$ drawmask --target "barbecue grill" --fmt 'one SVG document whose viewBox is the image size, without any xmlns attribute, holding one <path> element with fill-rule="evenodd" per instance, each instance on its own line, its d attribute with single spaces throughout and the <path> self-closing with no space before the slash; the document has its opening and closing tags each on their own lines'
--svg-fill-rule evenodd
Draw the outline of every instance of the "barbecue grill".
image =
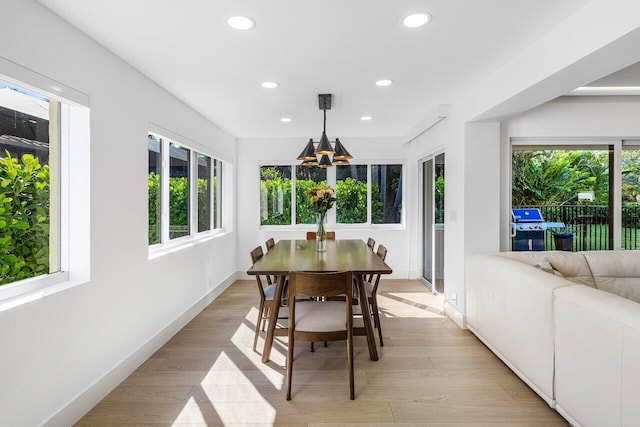
<svg viewBox="0 0 640 427">
<path fill-rule="evenodd" d="M 512 209 L 512 227 L 514 234 L 512 234 L 512 247 L 514 251 L 544 251 L 544 231 L 550 228 L 565 228 L 564 222 L 545 222 L 539 208 L 523 208 L 521 209 Z"/>
</svg>

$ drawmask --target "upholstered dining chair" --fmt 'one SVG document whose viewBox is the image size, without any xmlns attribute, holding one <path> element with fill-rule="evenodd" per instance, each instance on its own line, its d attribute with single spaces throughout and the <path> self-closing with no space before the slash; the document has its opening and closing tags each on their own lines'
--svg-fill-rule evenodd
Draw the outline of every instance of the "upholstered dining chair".
<svg viewBox="0 0 640 427">
<path fill-rule="evenodd" d="M 327 230 L 326 235 L 327 240 L 335 240 L 336 238 L 335 231 L 328 231 Z M 316 232 L 307 232 L 306 235 L 306 240 L 315 240 L 316 238 Z"/>
<path fill-rule="evenodd" d="M 367 278 L 364 284 L 367 300 L 370 305 L 371 312 L 374 321 L 374 325 L 378 330 L 380 345 L 384 346 L 383 342 L 381 325 L 380 323 L 379 310 L 377 300 L 377 292 L 381 276 L 380 274 L 373 274 Z M 379 244 L 376 254 L 384 261 L 386 258 L 387 252 L 387 248 L 381 244 Z"/>
<path fill-rule="evenodd" d="M 273 238 L 269 238 L 265 243 L 267 250 L 267 252 L 271 250 L 275 245 L 275 242 Z"/>
<path fill-rule="evenodd" d="M 289 276 L 289 320 L 287 364 L 287 382 L 286 399 L 291 401 L 292 376 L 294 361 L 294 346 L 296 341 L 347 341 L 347 356 L 349 369 L 350 397 L 351 401 L 355 398 L 354 389 L 353 332 L 352 294 L 353 286 L 352 272 L 315 273 L 293 272 Z M 296 300 L 297 296 L 311 297 L 324 297 L 317 300 Z M 344 296 L 339 300 L 321 300 L 337 296 Z"/>
<path fill-rule="evenodd" d="M 368 238 L 367 245 L 372 251 L 374 250 L 375 242 L 375 241 L 372 237 Z"/>
<path fill-rule="evenodd" d="M 276 285 L 272 280 L 271 276 L 263 276 L 255 275 L 260 298 L 258 313 L 258 318 L 256 322 L 253 350 L 256 351 L 256 348 L 259 335 L 260 329 L 264 330 L 264 326 L 266 322 L 273 313 L 274 303 L 274 297 Z M 261 245 L 252 250 L 251 253 L 251 259 L 253 265 L 264 256 L 264 255 Z M 279 313 L 274 314 L 280 318 L 286 318 L 286 316 L 280 316 Z"/>
</svg>

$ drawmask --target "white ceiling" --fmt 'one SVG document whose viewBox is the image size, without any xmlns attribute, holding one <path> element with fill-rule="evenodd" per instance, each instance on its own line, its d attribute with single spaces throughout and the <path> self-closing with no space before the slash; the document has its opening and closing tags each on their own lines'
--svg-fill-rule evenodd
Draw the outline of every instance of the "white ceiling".
<svg viewBox="0 0 640 427">
<path fill-rule="evenodd" d="M 327 133 L 329 137 L 402 137 L 436 105 L 451 103 L 580 8 L 589 0 L 325 0 L 180 0 L 37 0 L 116 54 L 205 116 L 236 137 L 319 137 L 322 129 L 322 112 L 318 110 L 317 93 L 334 93 L 334 106 L 327 114 Z M 401 24 L 402 17 L 417 11 L 428 11 L 433 17 L 433 21 L 420 29 L 406 29 Z M 232 15 L 249 15 L 257 24 L 253 30 L 243 32 L 231 29 L 225 22 Z M 393 79 L 395 84 L 386 88 L 376 87 L 374 82 L 382 78 Z M 280 82 L 280 88 L 268 90 L 259 85 L 266 80 Z M 292 123 L 281 123 L 279 119 L 284 116 L 292 117 Z M 373 116 L 369 123 L 358 120 L 363 115 Z"/>
</svg>

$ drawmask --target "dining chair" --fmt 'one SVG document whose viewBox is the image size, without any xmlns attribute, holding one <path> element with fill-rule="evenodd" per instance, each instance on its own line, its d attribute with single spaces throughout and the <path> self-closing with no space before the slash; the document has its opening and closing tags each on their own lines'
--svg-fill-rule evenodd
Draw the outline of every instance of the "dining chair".
<svg viewBox="0 0 640 427">
<path fill-rule="evenodd" d="M 273 238 L 269 238 L 265 243 L 267 250 L 267 252 L 271 250 L 275 245 L 275 242 Z"/>
<path fill-rule="evenodd" d="M 368 303 L 369 303 L 374 322 L 374 327 L 378 329 L 380 345 L 384 347 L 383 341 L 377 299 L 377 292 L 381 276 L 381 274 L 373 274 L 367 278 L 367 279 L 364 283 L 364 287 L 366 294 Z M 384 261 L 386 258 L 387 252 L 387 248 L 381 244 L 379 244 L 376 254 Z"/>
<path fill-rule="evenodd" d="M 266 283 L 263 283 L 263 280 L 260 275 L 255 275 L 259 292 L 260 300 L 258 314 L 255 331 L 253 349 L 255 352 L 259 335 L 260 329 L 264 330 L 264 325 L 271 315 L 274 307 L 274 297 L 276 285 L 272 280 L 271 276 L 263 276 Z M 252 264 L 254 264 L 263 257 L 264 254 L 261 246 L 257 247 L 251 251 L 251 258 Z M 281 316 L 277 313 L 278 318 L 286 318 L 285 316 Z"/>
<path fill-rule="evenodd" d="M 355 398 L 354 389 L 353 331 L 352 292 L 352 272 L 344 272 L 320 273 L 292 272 L 289 276 L 289 319 L 287 365 L 287 384 L 286 399 L 291 400 L 292 373 L 294 362 L 294 347 L 295 341 L 347 341 L 347 356 L 349 369 L 350 397 L 351 401 Z M 297 296 L 311 297 L 323 297 L 318 300 L 296 300 Z M 343 296 L 343 300 L 321 300 L 337 296 Z"/>
<path fill-rule="evenodd" d="M 372 237 L 368 238 L 367 245 L 372 251 L 374 250 L 375 242 L 375 241 Z"/>
<path fill-rule="evenodd" d="M 335 240 L 336 238 L 335 231 L 327 231 L 326 234 L 327 240 Z M 307 232 L 306 235 L 306 240 L 316 240 L 316 232 Z"/>
</svg>

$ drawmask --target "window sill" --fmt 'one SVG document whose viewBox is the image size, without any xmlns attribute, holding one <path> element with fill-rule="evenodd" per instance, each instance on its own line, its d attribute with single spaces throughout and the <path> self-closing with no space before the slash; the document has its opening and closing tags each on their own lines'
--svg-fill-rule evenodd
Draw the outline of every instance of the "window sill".
<svg viewBox="0 0 640 427">
<path fill-rule="evenodd" d="M 199 244 L 222 236 L 228 234 L 224 229 L 218 229 L 210 231 L 198 233 L 196 236 L 185 236 L 165 243 L 149 246 L 149 259 L 153 259 Z"/>
<path fill-rule="evenodd" d="M 37 300 L 50 295 L 70 288 L 88 282 L 85 280 L 69 280 L 69 272 L 59 272 L 51 274 L 18 281 L 0 287 L 0 312 Z"/>
</svg>

